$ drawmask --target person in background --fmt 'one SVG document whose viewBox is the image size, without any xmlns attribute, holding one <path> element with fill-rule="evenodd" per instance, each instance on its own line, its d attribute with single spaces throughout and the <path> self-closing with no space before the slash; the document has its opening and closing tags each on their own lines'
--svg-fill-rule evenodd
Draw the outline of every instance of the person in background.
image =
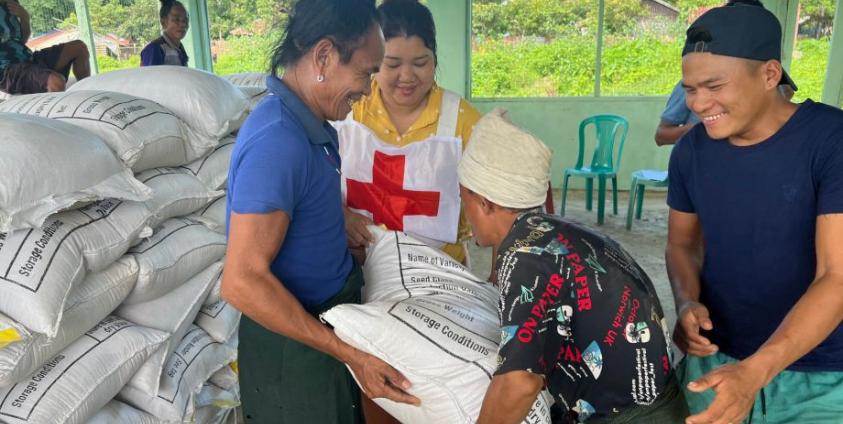
<svg viewBox="0 0 843 424">
<path fill-rule="evenodd" d="M 686 104 L 685 91 L 680 80 L 674 87 L 669 97 L 655 134 L 655 141 L 658 146 L 670 145 L 674 144 L 688 131 L 699 122 L 699 118 L 693 114 Z"/>
<path fill-rule="evenodd" d="M 406 378 L 386 363 L 341 341 L 331 329 L 320 322 L 317 315 L 338 304 L 361 302 L 362 272 L 350 254 L 345 234 L 340 178 L 341 162 L 336 132 L 329 123 L 349 115 L 353 103 L 369 93 L 372 74 L 376 73 L 383 57 L 383 36 L 378 24 L 374 0 L 299 0 L 292 10 L 283 40 L 273 53 L 267 86 L 270 93 L 249 116 L 239 132 L 229 167 L 227 207 L 227 248 L 221 294 L 226 301 L 243 313 L 239 331 L 239 356 L 242 402 L 246 423 L 292 423 L 362 423 L 359 388 L 346 367 L 350 368 L 366 395 L 417 405 L 418 399 L 404 392 L 411 385 Z"/>
<path fill-rule="evenodd" d="M 780 85 L 795 85 L 781 66 L 781 27 L 777 18 L 764 8 L 742 5 L 710 9 L 689 27 L 683 52 L 682 67 L 688 107 L 702 120 L 673 149 L 669 164 L 667 270 L 673 289 L 678 319 L 674 337 L 680 349 L 688 353 L 677 368 L 692 415 L 687 424 L 730 423 L 779 423 L 839 423 L 843 417 L 843 202 L 843 111 L 809 100 L 796 105 L 780 95 Z"/>
<path fill-rule="evenodd" d="M 497 247 L 496 270 L 500 293 L 501 336 L 497 369 L 483 401 L 478 424 L 522 423 L 541 389 L 546 387 L 555 400 L 553 423 L 680 423 L 689 414 L 671 365 L 669 329 L 653 284 L 643 270 L 619 244 L 604 235 L 539 210 L 545 199 L 550 170 L 551 151 L 541 141 L 517 127 L 498 109 L 486 114 L 478 123 L 459 166 L 459 179 L 465 211 L 478 245 Z"/>
<path fill-rule="evenodd" d="M 31 34 L 30 16 L 24 7 L 16 0 L 0 0 L 0 90 L 12 95 L 64 91 L 71 70 L 78 81 L 90 76 L 90 61 L 87 46 L 81 41 L 77 40 L 52 46 L 33 52 L 25 45 Z"/>
<path fill-rule="evenodd" d="M 189 27 L 189 15 L 183 4 L 177 0 L 161 0 L 159 14 L 162 31 L 160 37 L 150 42 L 141 52 L 141 66 L 169 65 L 180 66 L 187 66 L 189 58 L 184 47 L 181 42 L 186 35 Z"/>
<path fill-rule="evenodd" d="M 675 86 L 669 98 L 662 114 L 660 123 L 655 134 L 655 141 L 657 145 L 661 146 L 674 144 L 700 120 L 690 109 L 686 103 L 685 90 L 680 80 Z M 731 0 L 725 6 L 731 6 L 737 4 L 741 4 L 760 7 L 764 6 L 759 0 Z M 779 86 L 781 94 L 789 101 L 794 94 L 793 88 L 787 84 Z"/>
<path fill-rule="evenodd" d="M 361 249 L 373 238 L 366 227 L 374 222 L 369 216 L 348 209 L 375 211 L 377 207 L 385 209 L 373 215 L 378 224 L 384 224 L 391 230 L 403 230 L 441 249 L 457 261 L 465 263 L 468 256 L 463 242 L 470 237 L 469 228 L 461 211 L 458 189 L 455 179 L 459 157 L 480 115 L 478 111 L 458 95 L 438 86 L 435 81 L 435 73 L 438 63 L 435 25 L 430 10 L 416 0 L 386 0 L 378 7 L 379 21 L 385 36 L 385 54 L 382 66 L 371 82 L 371 94 L 355 104 L 352 116 L 338 129 L 345 168 L 364 167 L 369 173 L 373 167 L 369 154 L 352 154 L 358 150 L 346 146 L 367 147 L 374 151 L 406 155 L 406 166 L 426 173 L 449 172 L 455 177 L 439 187 L 415 188 L 440 193 L 438 215 L 434 218 L 419 219 L 419 224 L 405 228 L 404 212 L 414 206 L 407 197 L 392 202 L 380 200 L 379 194 L 372 196 L 359 196 L 354 190 L 346 191 L 346 224 L 349 243 L 353 249 Z M 407 186 L 403 181 L 374 181 L 372 191 L 390 196 L 390 185 Z M 405 170 L 402 175 L 405 181 L 412 170 Z M 449 240 L 444 240 L 443 229 L 447 230 Z"/>
</svg>

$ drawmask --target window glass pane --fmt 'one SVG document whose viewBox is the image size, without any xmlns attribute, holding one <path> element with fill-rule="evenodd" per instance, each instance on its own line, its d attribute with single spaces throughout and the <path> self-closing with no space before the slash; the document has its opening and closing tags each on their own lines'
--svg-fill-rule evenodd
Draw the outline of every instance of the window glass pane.
<svg viewBox="0 0 843 424">
<path fill-rule="evenodd" d="M 30 15 L 31 31 L 30 41 L 60 30 L 65 29 L 75 28 L 76 22 L 74 4 L 73 0 L 38 0 L 36 1 L 21 1 L 22 5 Z"/>
<path fill-rule="evenodd" d="M 606 9 L 601 67 L 601 96 L 668 95 L 681 77 L 681 55 L 687 27 L 700 15 L 711 7 L 723 4 L 723 0 L 606 0 Z"/>
<path fill-rule="evenodd" d="M 27 10 L 30 16 L 31 34 L 26 44 L 33 51 L 41 50 L 59 44 L 79 39 L 81 38 L 78 30 L 74 4 L 73 0 L 39 0 L 21 2 L 23 7 Z"/>
<path fill-rule="evenodd" d="M 208 11 L 210 19 L 211 45 L 214 73 L 224 75 L 246 72 L 268 72 L 269 58 L 273 49 L 280 39 L 283 29 L 286 25 L 288 13 L 294 1 L 288 0 L 208 0 Z"/>
<path fill-rule="evenodd" d="M 800 4 L 797 34 L 790 67 L 790 74 L 799 89 L 795 94 L 793 100 L 800 101 L 810 98 L 816 101 L 821 101 L 826 73 L 836 0 L 801 0 Z"/>
<path fill-rule="evenodd" d="M 97 61 L 99 72 L 107 72 L 112 70 L 137 67 L 140 65 L 140 52 L 148 42 L 160 36 L 159 9 L 159 2 L 155 0 L 134 0 L 130 1 L 114 0 L 89 1 L 88 5 L 91 28 L 94 33 Z"/>
<path fill-rule="evenodd" d="M 471 93 L 473 97 L 545 97 L 594 95 L 597 22 L 597 0 L 472 0 Z"/>
</svg>

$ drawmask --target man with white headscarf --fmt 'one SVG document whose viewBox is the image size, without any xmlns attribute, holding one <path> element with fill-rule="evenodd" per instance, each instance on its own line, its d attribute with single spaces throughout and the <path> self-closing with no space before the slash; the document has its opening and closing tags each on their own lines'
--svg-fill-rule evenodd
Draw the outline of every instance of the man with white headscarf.
<svg viewBox="0 0 843 424">
<path fill-rule="evenodd" d="M 460 190 L 465 212 L 479 245 L 497 247 L 496 273 L 500 293 L 501 341 L 498 353 L 498 367 L 484 400 L 478 423 L 521 423 L 541 389 L 546 386 L 559 408 L 553 422 L 682 423 L 689 412 L 670 366 L 667 323 L 653 285 L 645 273 L 617 243 L 600 233 L 537 211 L 544 200 L 549 177 L 551 151 L 537 138 L 513 125 L 503 110 L 497 109 L 482 118 L 475 127 L 459 167 Z"/>
</svg>

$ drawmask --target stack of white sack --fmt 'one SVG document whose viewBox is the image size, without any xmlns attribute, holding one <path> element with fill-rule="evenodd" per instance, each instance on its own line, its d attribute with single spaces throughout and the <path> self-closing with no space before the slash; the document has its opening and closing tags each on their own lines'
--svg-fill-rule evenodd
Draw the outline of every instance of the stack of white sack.
<svg viewBox="0 0 843 424">
<path fill-rule="evenodd" d="M 134 287 L 114 313 L 122 318 L 172 335 L 149 356 L 106 408 L 98 416 L 114 423 L 132 423 L 140 417 L 145 417 L 156 423 L 212 423 L 215 416 L 200 415 L 197 411 L 206 405 L 196 402 L 204 384 L 209 381 L 211 375 L 236 360 L 237 334 L 240 312 L 219 300 L 219 284 L 226 245 L 226 237 L 187 215 L 204 206 L 215 196 L 206 196 L 210 189 L 198 183 L 199 179 L 188 170 L 189 164 L 178 168 L 156 169 L 145 172 L 138 176 L 156 191 L 150 205 L 152 222 L 159 223 L 151 235 L 130 248 L 127 254 L 138 262 L 138 275 Z M 225 410 L 239 405 L 239 398 L 226 398 Z"/>
<path fill-rule="evenodd" d="M 247 113 L 247 102 L 238 89 L 220 78 L 200 71 L 162 67 L 99 75 L 65 93 L 15 97 L 1 106 L 18 114 L 0 114 L 0 138 L 6 138 L 3 117 L 14 130 L 20 122 L 35 121 L 62 128 L 50 130 L 19 129 L 12 140 L 27 134 L 56 144 L 11 156 L 5 154 L 10 144 L 0 144 L 0 163 L 15 178 L 0 181 L 0 244 L 0 265 L 9 270 L 0 278 L 0 393 L 38 400 L 26 379 L 40 380 L 68 350 L 90 337 L 83 334 L 107 316 L 158 336 L 142 353 L 113 355 L 109 359 L 133 358 L 131 364 L 121 366 L 106 380 L 68 379 L 74 393 L 98 387 L 93 398 L 88 394 L 83 403 L 38 401 L 20 422 L 83 423 L 96 416 L 109 422 L 212 422 L 216 415 L 207 413 L 209 406 L 197 400 L 211 375 L 236 360 L 236 336 L 240 313 L 220 300 L 218 287 L 225 244 L 220 218 L 211 221 L 199 214 L 223 195 L 233 138 L 228 135 L 237 129 Z M 101 146 L 66 144 L 76 131 L 87 135 L 82 140 L 97 139 Z M 184 92 L 162 91 L 166 78 L 183 81 Z M 236 406 L 236 397 L 227 396 L 215 406 L 219 411 Z M 73 373 L 65 370 L 50 387 L 62 387 L 60 381 Z M 38 167 L 31 164 L 40 156 L 46 157 Z M 118 367 L 101 361 L 95 367 Z"/>
<path fill-rule="evenodd" d="M 266 82 L 268 74 L 264 73 L 250 72 L 242 73 L 226 75 L 222 77 L 240 89 L 245 96 L 249 99 L 249 104 L 248 108 L 249 112 L 253 111 L 257 105 L 268 93 Z"/>
<path fill-rule="evenodd" d="M 12 424 L 27 423 L 84 423 L 111 400 L 112 396 L 127 382 L 147 357 L 151 354 L 169 337 L 166 333 L 140 326 L 113 316 L 109 316 L 47 361 L 35 371 L 16 384 L 0 389 L 0 415 L 4 422 Z"/>
<path fill-rule="evenodd" d="M 151 196 L 151 190 L 135 179 L 126 164 L 119 159 L 101 136 L 84 128 L 56 120 L 22 114 L 0 113 L 0 236 L 0 364 L 0 421 L 8 423 L 83 423 L 116 394 L 152 352 L 168 338 L 167 334 L 108 316 L 134 287 L 139 269 L 136 259 L 123 255 L 140 237 L 149 235 L 148 221 L 152 216 L 145 203 Z"/>
<path fill-rule="evenodd" d="M 159 389 L 155 395 L 130 384 L 120 392 L 119 399 L 154 416 L 161 421 L 170 423 L 177 422 L 193 422 L 197 411 L 205 406 L 198 402 L 205 382 L 211 378 L 213 374 L 223 369 L 236 358 L 236 349 L 228 344 L 219 342 L 210 337 L 204 330 L 195 325 L 190 327 L 172 355 L 166 363 L 161 378 Z M 235 397 L 231 397 L 231 402 L 225 405 L 227 410 L 236 406 L 240 403 Z"/>
<path fill-rule="evenodd" d="M 146 113 L 135 113 L 137 118 L 151 114 L 154 105 L 164 111 L 155 116 L 168 114 L 182 126 L 184 137 L 176 145 L 172 145 L 173 138 L 158 142 L 148 141 L 143 144 L 143 151 L 152 150 L 151 145 L 163 145 L 144 155 L 155 158 L 142 162 L 138 159 L 133 168 L 137 173 L 136 177 L 155 191 L 155 196 L 148 204 L 153 216 L 151 226 L 155 227 L 170 218 L 190 215 L 213 230 L 225 234 L 225 190 L 230 156 L 234 145 L 236 132 L 249 113 L 250 99 L 241 88 L 222 78 L 204 71 L 175 66 L 157 66 L 115 71 L 90 77 L 76 84 L 66 95 L 79 99 L 87 99 L 86 94 L 94 95 L 94 100 L 100 99 L 95 93 L 109 93 L 99 95 L 115 99 L 119 97 L 145 100 Z M 118 126 L 125 127 L 135 125 L 134 120 L 124 116 L 138 107 L 126 110 L 105 106 L 95 109 L 108 116 L 102 130 L 114 132 L 107 123 L 121 119 Z M 265 74 L 242 74 L 234 81 L 248 87 L 265 87 Z M 151 128 L 138 131 L 150 139 L 164 130 Z M 156 126 L 164 126 L 154 118 L 149 118 L 149 122 Z M 138 140 L 137 136 L 130 135 L 129 140 Z M 180 81 L 175 86 L 169 81 Z M 88 104 L 82 110 L 92 106 Z"/>
<path fill-rule="evenodd" d="M 230 155 L 235 139 L 231 134 L 237 130 L 247 114 L 247 100 L 241 91 L 223 79 L 207 72 L 179 67 L 160 66 L 107 73 L 81 81 L 70 93 L 94 90 L 102 90 L 150 99 L 184 123 L 184 146 L 198 146 L 191 151 L 202 153 L 182 157 L 151 167 L 136 168 L 136 178 L 153 190 L 153 196 L 146 204 L 151 214 L 149 224 L 154 230 L 152 235 L 131 248 L 128 253 L 137 260 L 139 268 L 136 286 L 113 314 L 130 321 L 171 334 L 171 338 L 146 360 L 103 414 L 136 408 L 135 415 L 146 414 L 158 422 L 205 422 L 193 412 L 199 410 L 195 399 L 212 374 L 236 360 L 236 336 L 240 313 L 217 298 L 226 240 L 218 219 L 211 220 L 201 215 L 210 205 L 223 199 Z M 179 80 L 178 88 L 165 82 Z"/>
<path fill-rule="evenodd" d="M 153 352 L 169 337 L 166 333 L 143 327 L 113 316 L 109 316 L 18 382 L 0 389 L 0 415 L 4 423 L 14 424 L 63 423 L 84 423 L 109 401 L 131 377 L 147 357 Z"/>
<path fill-rule="evenodd" d="M 132 289 L 138 274 L 138 263 L 129 255 L 120 259 L 103 271 L 89 275 L 85 280 L 75 284 L 62 306 L 55 306 L 62 311 L 55 334 L 40 333 L 30 329 L 20 322 L 5 314 L 0 314 L 0 381 L 0 387 L 5 387 L 21 381 L 81 336 L 114 310 Z M 44 312 L 33 309 L 31 314 L 44 316 Z"/>
<path fill-rule="evenodd" d="M 467 269 L 443 253 L 403 234 L 370 227 L 376 240 L 368 249 L 364 272 L 365 282 L 362 305 L 339 305 L 322 314 L 321 318 L 333 326 L 336 333 L 343 341 L 384 360 L 406 376 L 413 385 L 408 391 L 422 401 L 421 407 L 397 403 L 384 399 L 374 399 L 380 406 L 403 423 L 476 423 L 485 393 L 497 365 L 497 351 L 500 338 L 500 327 L 497 309 L 498 295 L 496 288 L 472 275 Z M 552 400 L 546 392 L 541 393 L 524 423 L 550 423 L 549 407 Z"/>
<path fill-rule="evenodd" d="M 62 121 L 84 128 L 100 136 L 126 166 L 137 172 L 156 167 L 180 165 L 199 158 L 216 145 L 188 137 L 189 133 L 183 121 L 161 105 L 150 100 L 125 94 L 105 91 L 80 90 L 68 92 L 59 92 L 17 96 L 0 105 L 0 112 L 10 112 L 44 117 Z"/>
<path fill-rule="evenodd" d="M 40 228 L 48 216 L 83 202 L 107 198 L 138 201 L 150 198 L 150 190 L 133 178 L 132 174 L 114 154 L 106 143 L 94 133 L 70 124 L 50 119 L 11 113 L 0 113 L 0 232 L 30 228 Z"/>
<path fill-rule="evenodd" d="M 152 235 L 131 248 L 128 254 L 137 260 L 139 271 L 136 285 L 116 311 L 115 315 L 170 334 L 171 338 L 149 357 L 115 398 L 124 404 L 111 404 L 110 409 L 118 405 L 127 417 L 137 415 L 141 412 L 125 413 L 130 407 L 147 414 L 157 423 L 214 422 L 218 415 L 227 415 L 227 410 L 239 406 L 239 396 L 227 396 L 216 406 L 218 414 L 200 414 L 199 410 L 207 411 L 206 405 L 199 401 L 201 391 L 212 375 L 236 360 L 237 348 L 237 332 L 241 313 L 219 298 L 219 287 L 226 244 L 225 236 L 210 229 L 197 220 L 183 216 L 166 220 L 157 227 Z M 234 393 L 239 393 L 239 389 L 228 387 Z M 231 384 L 237 385 L 236 374 Z M 106 416 L 114 411 L 105 410 Z"/>
<path fill-rule="evenodd" d="M 197 161 L 189 167 L 195 170 L 199 167 L 204 167 L 204 171 L 194 171 L 210 188 L 221 190 L 225 190 L 227 181 L 229 161 L 236 137 L 232 135 L 230 138 L 221 140 L 218 148 L 208 156 L 208 162 Z M 266 86 L 266 79 L 269 74 L 251 72 L 228 75 L 222 77 L 238 88 L 249 100 L 248 113 L 252 112 L 257 105 L 268 93 Z M 219 197 L 200 210 L 192 217 L 215 231 L 225 234 L 226 216 L 226 195 Z"/>
<path fill-rule="evenodd" d="M 211 146 L 215 146 L 218 141 L 239 128 L 247 114 L 248 100 L 239 89 L 224 79 L 204 71 L 178 66 L 157 66 L 121 70 L 95 75 L 77 83 L 68 91 L 91 90 L 111 91 L 148 99 L 156 102 L 183 120 L 193 133 L 191 136 L 205 141 Z"/>
<path fill-rule="evenodd" d="M 214 424 L 222 424 L 234 421 L 228 421 L 235 408 L 240 405 L 238 377 L 232 365 L 224 367 L 212 375 L 202 386 L 201 390 L 194 400 L 193 423 Z M 143 424 L 161 424 L 167 422 L 118 400 L 112 400 L 87 422 L 90 424 L 109 424 L 120 423 Z M 168 403 L 157 399 L 149 400 L 161 406 Z M 185 371 L 175 373 L 177 376 L 186 375 Z M 207 346 L 201 344 L 197 347 Z"/>
<path fill-rule="evenodd" d="M 225 367 L 216 373 L 204 384 L 202 389 L 195 402 L 197 409 L 195 415 L 197 422 L 220 423 L 226 422 L 226 420 L 233 411 L 233 407 L 240 405 L 240 397 L 238 380 L 238 375 L 233 363 L 231 366 Z"/>
<path fill-rule="evenodd" d="M 236 136 L 230 136 L 220 141 L 219 147 L 217 147 L 203 159 L 198 160 L 187 166 L 209 189 L 217 190 L 220 195 L 196 212 L 192 217 L 218 233 L 225 234 L 226 206 L 226 198 L 225 191 L 227 187 L 227 181 L 231 154 L 236 140 Z"/>
<path fill-rule="evenodd" d="M 211 188 L 221 190 L 226 188 L 230 158 L 236 139 L 235 135 L 229 138 L 221 140 L 218 148 L 208 156 L 208 161 L 197 161 L 189 167 Z M 263 97 L 267 96 L 266 79 L 269 74 L 252 72 L 226 75 L 222 77 L 238 88 L 249 100 L 248 113 L 251 113 Z M 225 234 L 226 228 L 226 195 L 219 197 L 200 210 L 192 217 L 215 231 Z M 199 167 L 203 167 L 204 171 L 195 170 Z"/>
</svg>

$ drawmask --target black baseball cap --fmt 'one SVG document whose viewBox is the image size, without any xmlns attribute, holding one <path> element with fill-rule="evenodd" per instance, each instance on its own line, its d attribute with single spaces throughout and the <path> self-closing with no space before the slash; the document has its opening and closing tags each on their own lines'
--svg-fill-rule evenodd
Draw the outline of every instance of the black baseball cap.
<svg viewBox="0 0 843 424">
<path fill-rule="evenodd" d="M 686 42 L 682 54 L 683 56 L 690 53 L 706 53 L 762 61 L 774 60 L 781 61 L 781 48 L 782 30 L 778 19 L 770 12 L 762 7 L 738 3 L 732 5 L 713 8 L 698 18 L 687 30 Z M 783 69 L 782 78 L 778 85 L 790 85 L 796 92 L 797 86 Z"/>
</svg>

